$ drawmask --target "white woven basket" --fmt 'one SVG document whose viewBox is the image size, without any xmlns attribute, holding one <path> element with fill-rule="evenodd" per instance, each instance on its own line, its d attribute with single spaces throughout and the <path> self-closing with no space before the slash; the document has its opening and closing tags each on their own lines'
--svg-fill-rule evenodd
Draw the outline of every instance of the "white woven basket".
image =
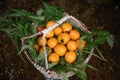
<svg viewBox="0 0 120 80">
<path fill-rule="evenodd" d="M 25 40 L 28 39 L 33 38 L 41 34 L 43 34 L 42 40 L 43 42 L 44 43 L 44 39 L 46 34 L 55 28 L 60 25 L 64 22 L 67 21 L 69 21 L 73 24 L 71 25 L 75 25 L 83 31 L 83 32 L 91 34 L 89 33 L 91 33 L 83 23 L 79 20 L 74 17 L 67 14 L 63 17 L 63 18 L 56 22 L 55 24 L 48 28 L 43 30 L 43 31 L 37 33 L 26 37 L 21 38 L 22 44 L 22 46 L 25 45 Z M 31 57 L 29 53 L 25 50 L 24 49 L 24 53 L 27 58 L 36 69 L 42 73 L 45 77 L 53 79 L 63 79 L 63 76 L 58 73 L 57 73 L 54 71 L 49 70 L 48 67 L 48 63 L 46 51 L 46 47 L 45 44 L 43 44 L 44 51 L 45 63 L 45 67 L 43 67 L 39 64 L 34 61 Z M 84 62 L 86 65 L 92 56 L 94 49 L 95 48 L 92 48 L 89 54 L 85 60 L 84 61 Z M 75 74 L 72 72 L 68 72 L 67 75 L 67 77 L 73 76 Z"/>
</svg>

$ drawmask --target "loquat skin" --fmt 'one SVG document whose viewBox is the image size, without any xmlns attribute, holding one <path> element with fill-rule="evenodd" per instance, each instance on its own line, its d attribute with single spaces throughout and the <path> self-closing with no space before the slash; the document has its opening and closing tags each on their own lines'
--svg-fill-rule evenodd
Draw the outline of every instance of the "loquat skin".
<svg viewBox="0 0 120 80">
<path fill-rule="evenodd" d="M 64 54 L 65 54 L 67 50 L 66 46 L 62 44 L 60 44 L 56 45 L 56 47 L 54 48 L 54 52 L 58 54 L 60 56 L 64 56 Z"/>
<path fill-rule="evenodd" d="M 47 43 L 48 47 L 53 48 L 58 44 L 58 40 L 55 38 L 52 38 L 48 39 Z"/>
<path fill-rule="evenodd" d="M 68 51 L 69 50 L 73 50 L 73 51 L 77 49 L 78 47 L 77 42 L 73 40 L 69 40 L 71 41 L 68 41 L 67 46 Z"/>
<path fill-rule="evenodd" d="M 46 28 L 47 28 L 53 25 L 54 23 L 55 25 L 55 21 L 53 20 L 51 20 L 46 23 Z"/>
<path fill-rule="evenodd" d="M 76 40 L 80 38 L 80 33 L 76 30 L 71 30 L 70 33 L 70 37 L 72 40 Z"/>
<path fill-rule="evenodd" d="M 70 51 L 66 53 L 64 59 L 65 57 L 65 61 L 69 63 L 70 63 L 70 64 L 75 62 L 77 57 L 76 53 L 74 51 Z"/>
<path fill-rule="evenodd" d="M 56 27 L 54 30 L 54 34 L 57 36 L 63 32 L 61 27 Z"/>
<path fill-rule="evenodd" d="M 62 44 L 67 44 L 67 43 L 70 39 L 70 35 L 67 33 L 60 33 L 62 34 L 58 35 L 58 42 Z"/>
<path fill-rule="evenodd" d="M 61 26 L 63 30 L 63 32 L 70 32 L 72 29 L 72 24 L 70 23 L 66 22 L 61 25 Z"/>
<path fill-rule="evenodd" d="M 48 61 L 50 62 L 57 63 L 60 61 L 60 58 L 58 54 L 56 53 L 50 53 L 48 57 Z"/>
</svg>

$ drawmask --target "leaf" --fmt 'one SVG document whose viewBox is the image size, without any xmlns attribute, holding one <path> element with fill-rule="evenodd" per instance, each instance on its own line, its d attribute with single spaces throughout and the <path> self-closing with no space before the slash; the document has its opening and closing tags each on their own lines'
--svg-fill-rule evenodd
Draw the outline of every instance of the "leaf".
<svg viewBox="0 0 120 80">
<path fill-rule="evenodd" d="M 36 13 L 37 16 L 41 16 L 43 14 L 44 10 L 42 9 L 38 9 Z"/>
<path fill-rule="evenodd" d="M 63 10 L 64 9 L 60 8 L 50 5 L 47 3 L 43 1 L 42 2 L 44 6 L 45 10 L 44 14 L 46 18 L 46 21 L 51 20 L 58 20 L 62 18 L 63 16 Z"/>
<path fill-rule="evenodd" d="M 23 45 L 21 49 L 18 53 L 19 56 L 21 54 L 23 50 L 27 49 L 32 50 L 33 48 L 29 45 L 24 45 L 24 47 Z"/>
<path fill-rule="evenodd" d="M 43 63 L 45 60 L 45 55 L 44 50 L 41 54 L 40 52 L 39 55 L 38 55 L 34 58 L 35 62 L 42 64 L 42 63 L 45 64 Z M 50 54 L 49 53 L 49 50 L 51 49 L 47 48 L 46 49 L 46 55 Z M 55 64 L 49 64 L 50 68 L 51 67 L 55 66 Z M 31 55 L 32 55 L 32 54 L 31 53 Z"/>
<path fill-rule="evenodd" d="M 53 70 L 59 73 L 64 72 L 72 71 L 69 67 L 65 65 L 58 64 L 56 65 L 50 69 Z"/>
<path fill-rule="evenodd" d="M 33 14 L 25 10 L 22 10 L 12 9 L 15 13 L 21 16 L 35 16 Z"/>
<path fill-rule="evenodd" d="M 66 62 L 65 61 L 64 57 L 62 57 L 61 56 L 60 61 L 59 63 L 64 66 Z"/>
<path fill-rule="evenodd" d="M 88 67 L 96 71 L 97 71 L 99 70 L 94 67 L 88 64 L 87 63 L 87 67 Z"/>
<path fill-rule="evenodd" d="M 34 15 L 34 14 L 29 12 L 25 10 L 21 10 L 13 9 L 13 10 L 15 13 L 15 15 L 12 16 L 16 17 L 16 14 L 19 15 L 19 17 L 23 17 L 30 18 L 30 20 L 34 22 L 34 20 L 38 20 L 43 21 L 44 20 L 44 16 L 40 16 L 40 10 L 38 14 L 39 16 Z M 41 12 L 43 12 L 42 10 Z"/>
<path fill-rule="evenodd" d="M 105 61 L 108 61 L 104 57 L 100 51 L 97 47 L 94 48 L 97 50 L 98 53 L 99 53 L 99 56 L 97 56 L 97 55 L 93 54 L 94 56 L 98 57 L 100 59 Z M 100 57 L 99 57 L 100 56 Z"/>
<path fill-rule="evenodd" d="M 81 78 L 81 80 L 87 80 L 87 75 L 85 71 L 86 70 L 82 70 L 76 69 L 74 71 L 79 78 Z"/>
<path fill-rule="evenodd" d="M 77 64 L 72 67 L 74 67 L 78 69 L 85 69 L 86 68 L 86 64 L 82 62 L 82 63 Z"/>
<path fill-rule="evenodd" d="M 114 44 L 114 36 L 113 35 L 109 35 L 107 38 L 107 41 L 110 47 L 112 48 Z"/>
<path fill-rule="evenodd" d="M 39 54 L 35 59 L 35 62 L 39 63 L 40 61 L 44 60 L 44 53 Z"/>
<path fill-rule="evenodd" d="M 64 80 L 69 80 L 66 73 L 63 72 L 59 73 L 62 75 Z"/>
<path fill-rule="evenodd" d="M 87 43 L 85 50 L 86 48 L 87 51 L 93 48 L 94 47 L 98 46 L 100 44 L 104 44 L 102 43 L 108 42 L 108 43 L 112 48 L 114 41 L 114 37 L 112 36 L 111 35 L 109 32 L 102 30 L 94 30 L 90 33 L 92 34 L 82 34 L 86 36 L 85 41 L 86 39 Z M 90 41 L 90 38 L 94 39 L 92 40 L 94 41 Z"/>
<path fill-rule="evenodd" d="M 56 63 L 49 63 L 48 65 L 49 69 L 58 64 Z"/>
<path fill-rule="evenodd" d="M 108 38 L 109 34 L 107 31 L 99 31 L 97 30 L 95 31 L 96 30 L 92 31 L 92 35 L 93 41 L 95 45 L 101 44 L 107 41 L 107 36 Z"/>
</svg>

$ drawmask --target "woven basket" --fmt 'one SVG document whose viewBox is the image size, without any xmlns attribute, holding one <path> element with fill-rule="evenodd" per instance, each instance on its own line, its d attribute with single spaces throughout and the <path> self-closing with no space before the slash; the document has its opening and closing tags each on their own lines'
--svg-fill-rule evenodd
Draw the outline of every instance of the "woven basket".
<svg viewBox="0 0 120 80">
<path fill-rule="evenodd" d="M 25 40 L 28 39 L 33 38 L 39 35 L 43 34 L 42 40 L 43 42 L 44 43 L 44 39 L 46 34 L 55 28 L 60 25 L 64 22 L 67 21 L 69 21 L 73 24 L 71 25 L 75 25 L 83 31 L 83 32 L 91 34 L 89 33 L 91 33 L 87 28 L 82 22 L 78 20 L 74 17 L 67 14 L 65 14 L 65 16 L 61 19 L 55 23 L 55 24 L 48 28 L 43 30 L 43 31 L 37 33 L 26 37 L 21 38 L 22 44 L 23 47 L 25 44 Z M 24 53 L 27 58 L 35 68 L 47 78 L 52 79 L 63 79 L 63 76 L 58 73 L 57 73 L 54 71 L 49 70 L 48 67 L 48 63 L 46 51 L 46 47 L 45 44 L 43 44 L 44 52 L 45 62 L 45 66 L 47 67 L 44 67 L 37 63 L 32 59 L 30 55 L 27 51 L 28 50 L 24 50 Z M 89 54 L 85 60 L 84 61 L 84 62 L 86 65 L 92 56 L 94 49 L 95 48 L 92 48 Z M 67 77 L 73 76 L 75 74 L 72 72 L 68 72 L 67 75 Z"/>
</svg>

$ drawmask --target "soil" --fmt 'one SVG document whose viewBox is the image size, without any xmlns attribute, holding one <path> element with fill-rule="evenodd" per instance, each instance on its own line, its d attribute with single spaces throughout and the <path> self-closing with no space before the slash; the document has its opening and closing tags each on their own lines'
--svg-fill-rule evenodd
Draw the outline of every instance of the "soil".
<svg viewBox="0 0 120 80">
<path fill-rule="evenodd" d="M 88 75 L 88 79 L 86 80 L 119 80 L 120 76 L 120 45 L 120 26 L 120 6 L 119 0 L 46 0 L 48 3 L 53 5 L 63 7 L 65 11 L 66 12 L 80 20 L 87 26 L 89 30 L 95 29 L 100 30 L 105 30 L 109 32 L 115 36 L 115 43 L 113 48 L 112 49 L 106 44 L 100 45 L 99 48 L 102 52 L 104 56 L 107 60 L 107 62 L 102 61 L 97 58 L 93 57 L 92 58 L 89 63 L 90 64 L 98 69 L 98 71 L 90 70 L 92 69 L 87 68 L 86 71 Z M 0 80 L 45 80 L 44 76 L 33 67 L 28 61 L 27 65 L 17 54 L 17 50 L 10 37 L 4 32 L 0 30 Z M 8 12 L 12 9 L 24 9 L 26 10 L 35 12 L 38 9 L 42 7 L 43 7 L 40 0 L 0 0 L 0 14 L 7 12 Z M 76 75 L 71 77 L 70 76 L 70 80 L 80 80 Z"/>
</svg>

